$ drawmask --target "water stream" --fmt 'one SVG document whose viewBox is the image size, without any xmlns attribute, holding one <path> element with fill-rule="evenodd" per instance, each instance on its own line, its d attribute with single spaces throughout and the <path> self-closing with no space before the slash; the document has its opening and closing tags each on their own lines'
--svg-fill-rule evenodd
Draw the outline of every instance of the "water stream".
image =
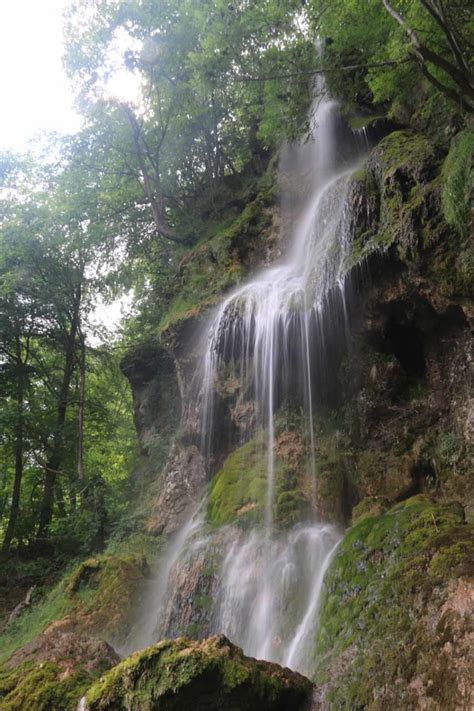
<svg viewBox="0 0 474 711">
<path fill-rule="evenodd" d="M 285 147 L 280 168 L 299 193 L 305 196 L 291 230 L 290 249 L 281 263 L 266 269 L 226 297 L 211 318 L 203 346 L 202 373 L 197 397 L 201 418 L 202 451 L 208 455 L 213 452 L 216 423 L 217 385 L 221 372 L 232 373 L 242 399 L 253 404 L 252 432 L 263 433 L 266 462 L 266 492 L 264 517 L 258 526 L 246 530 L 232 525 L 215 532 L 205 522 L 205 501 L 176 537 L 161 560 L 158 577 L 148 604 L 148 617 L 134 645 L 138 648 L 163 636 L 184 633 L 193 596 L 211 600 L 198 634 L 223 632 L 247 654 L 281 663 L 304 673 L 310 674 L 320 595 L 324 575 L 340 538 L 338 527 L 313 520 L 301 521 L 288 530 L 280 531 L 274 520 L 276 487 L 275 416 L 282 404 L 291 398 L 304 412 L 313 503 L 318 492 L 315 465 L 315 405 L 332 357 L 328 344 L 334 331 L 347 331 L 346 263 L 348 254 L 349 206 L 347 200 L 349 179 L 361 158 L 360 137 L 355 136 L 350 151 L 339 143 L 337 104 L 325 97 L 321 83 L 311 111 L 310 133 L 305 141 Z M 213 570 L 206 583 L 189 590 L 189 575 L 203 579 L 210 564 Z M 295 206 L 288 204 L 287 224 Z"/>
</svg>

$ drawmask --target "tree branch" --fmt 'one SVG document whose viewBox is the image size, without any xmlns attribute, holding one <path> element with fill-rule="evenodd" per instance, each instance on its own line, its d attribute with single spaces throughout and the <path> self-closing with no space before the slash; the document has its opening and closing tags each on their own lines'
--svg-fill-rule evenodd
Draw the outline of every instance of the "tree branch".
<svg viewBox="0 0 474 711">
<path fill-rule="evenodd" d="M 270 75 L 254 77 L 249 75 L 245 76 L 239 76 L 235 77 L 235 81 L 266 81 L 288 79 L 300 76 L 310 76 L 322 74 L 354 71 L 360 69 L 367 69 L 385 67 L 395 67 L 413 61 L 413 57 L 409 56 L 399 60 L 389 60 L 381 62 L 350 65 L 341 67 L 330 67 L 320 68 L 278 75 Z"/>
<path fill-rule="evenodd" d="M 470 73 L 466 73 L 437 53 L 427 47 L 421 43 L 415 30 L 408 25 L 402 17 L 390 4 L 388 0 L 381 0 L 386 10 L 404 30 L 411 42 L 421 70 L 425 77 L 437 88 L 447 96 L 458 103 L 460 99 L 466 110 L 472 113 L 472 107 L 463 98 L 462 94 L 466 94 L 470 97 L 474 98 L 474 89 L 472 85 Z M 461 94 L 447 86 L 436 78 L 429 70 L 426 65 L 426 62 L 430 62 L 446 73 L 461 90 Z"/>
</svg>

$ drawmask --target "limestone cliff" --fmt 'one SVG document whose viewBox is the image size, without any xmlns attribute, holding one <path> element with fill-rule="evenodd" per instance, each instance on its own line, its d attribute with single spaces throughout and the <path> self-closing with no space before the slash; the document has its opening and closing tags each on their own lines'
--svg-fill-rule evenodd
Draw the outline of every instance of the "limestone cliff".
<svg viewBox="0 0 474 711">
<path fill-rule="evenodd" d="M 349 522 L 352 507 L 368 495 L 394 502 L 421 491 L 456 498 L 471 507 L 469 477 L 471 468 L 472 414 L 468 375 L 470 360 L 470 328 L 472 324 L 472 254 L 467 233 L 462 234 L 446 219 L 446 194 L 456 140 L 448 156 L 423 135 L 408 131 L 394 131 L 383 139 L 372 151 L 364 166 L 353 175 L 349 196 L 351 248 L 347 266 L 351 292 L 350 340 L 333 348 L 331 372 L 327 373 L 319 404 L 317 450 L 319 516 Z M 162 475 L 155 471 L 161 482 L 150 524 L 151 531 L 174 531 L 207 479 L 199 451 L 197 420 L 189 393 L 196 364 L 195 355 L 207 301 L 199 302 L 194 311 L 167 322 L 158 345 L 154 346 L 157 359 L 167 363 L 166 368 L 140 368 L 140 351 L 123 363 L 134 392 L 139 435 L 143 443 L 151 429 L 163 430 L 160 418 L 167 418 L 171 407 L 182 412 L 181 424 Z M 218 419 L 220 428 L 210 473 L 217 472 L 232 449 L 246 439 L 252 415 L 252 402 L 243 401 L 231 380 L 225 380 L 225 373 L 219 387 Z M 202 267 L 201 247 L 187 259 L 187 269 Z M 275 242 L 276 219 L 263 230 L 263 236 Z M 296 427 L 282 412 L 281 435 Z M 163 392 L 166 404 L 150 400 L 149 392 Z M 228 247 L 234 259 L 241 259 L 233 247 Z M 255 269 L 261 262 L 257 259 L 250 263 Z M 299 488 L 304 491 L 306 483 L 300 479 Z M 298 461 L 292 463 L 298 475 Z"/>
</svg>

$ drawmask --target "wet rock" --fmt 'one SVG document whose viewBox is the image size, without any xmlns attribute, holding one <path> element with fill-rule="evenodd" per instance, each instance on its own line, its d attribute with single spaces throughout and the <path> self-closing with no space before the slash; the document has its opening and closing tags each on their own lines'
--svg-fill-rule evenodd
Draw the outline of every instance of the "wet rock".
<svg viewBox="0 0 474 711">
<path fill-rule="evenodd" d="M 316 680 L 321 682 L 325 708 L 416 709 L 448 710 L 472 708 L 472 674 L 474 670 L 472 608 L 474 597 L 474 526 L 465 522 L 463 510 L 457 503 L 437 504 L 428 497 L 417 496 L 380 514 L 373 514 L 360 519 L 346 534 L 327 573 L 321 608 L 321 620 L 316 642 Z"/>
<path fill-rule="evenodd" d="M 219 592 L 218 568 L 216 564 L 221 558 L 219 532 L 215 533 L 212 542 L 212 553 L 207 545 L 192 548 L 186 556 L 176 562 L 171 572 L 169 585 L 170 595 L 164 611 L 162 622 L 160 626 L 161 634 L 157 639 L 164 637 L 174 637 L 185 634 L 191 636 L 195 639 L 201 639 L 211 634 L 215 602 L 218 598 Z"/>
<path fill-rule="evenodd" d="M 184 522 L 198 502 L 207 480 L 204 458 L 196 445 L 183 446 L 173 445 L 167 463 L 162 475 L 162 481 L 158 497 L 154 501 L 151 515 L 147 523 L 147 531 L 155 535 L 162 533 L 170 534 L 176 531 Z"/>
<path fill-rule="evenodd" d="M 95 637 L 67 632 L 52 626 L 13 654 L 5 664 L 5 668 L 13 670 L 26 662 L 40 663 L 45 662 L 53 662 L 58 663 L 65 673 L 71 673 L 79 663 L 87 672 L 101 671 L 112 666 L 120 661 L 120 657 L 109 644 Z"/>
</svg>

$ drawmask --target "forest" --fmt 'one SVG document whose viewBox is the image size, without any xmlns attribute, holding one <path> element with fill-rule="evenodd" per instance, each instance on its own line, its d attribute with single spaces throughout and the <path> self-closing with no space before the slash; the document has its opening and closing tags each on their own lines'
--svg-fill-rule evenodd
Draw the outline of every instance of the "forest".
<svg viewBox="0 0 474 711">
<path fill-rule="evenodd" d="M 42 711 L 76 709 L 255 709 L 469 709 L 472 703 L 473 501 L 471 344 L 474 115 L 474 7 L 464 0 L 70 0 L 63 13 L 64 67 L 83 121 L 76 134 L 46 133 L 29 151 L 0 154 L 0 709 Z M 134 100 L 118 99 L 113 78 L 126 75 L 135 87 Z M 313 225 L 305 238 L 305 214 Z"/>
</svg>

